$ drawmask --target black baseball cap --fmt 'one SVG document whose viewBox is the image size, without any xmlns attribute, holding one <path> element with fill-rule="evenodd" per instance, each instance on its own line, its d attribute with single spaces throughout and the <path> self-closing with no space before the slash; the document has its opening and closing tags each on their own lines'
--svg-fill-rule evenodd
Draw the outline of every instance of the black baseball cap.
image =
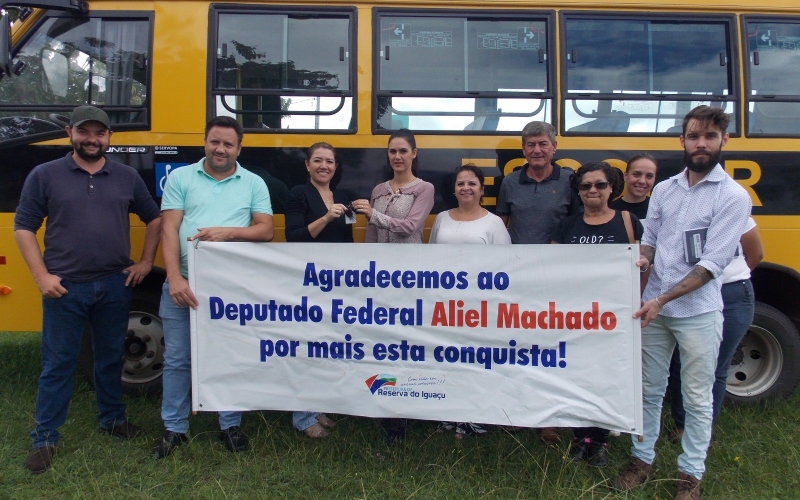
<svg viewBox="0 0 800 500">
<path fill-rule="evenodd" d="M 102 110 L 93 106 L 85 105 L 87 106 L 80 106 L 74 109 L 71 117 L 70 124 L 71 127 L 79 126 L 84 123 L 90 121 L 96 121 L 104 125 L 108 129 L 110 129 L 108 114 Z"/>
</svg>

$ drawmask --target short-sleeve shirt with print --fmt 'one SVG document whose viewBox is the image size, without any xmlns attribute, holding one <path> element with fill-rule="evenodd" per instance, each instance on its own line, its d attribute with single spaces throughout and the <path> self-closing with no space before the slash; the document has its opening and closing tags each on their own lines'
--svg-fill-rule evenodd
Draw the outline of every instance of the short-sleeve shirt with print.
<svg viewBox="0 0 800 500">
<path fill-rule="evenodd" d="M 558 243 L 569 244 L 626 244 L 630 243 L 621 210 L 615 212 L 614 217 L 606 223 L 594 225 L 586 223 L 582 213 L 576 214 L 561 221 L 558 228 L 553 231 L 552 240 Z M 636 216 L 631 213 L 631 222 L 635 240 L 640 240 L 644 230 L 642 224 Z"/>
</svg>

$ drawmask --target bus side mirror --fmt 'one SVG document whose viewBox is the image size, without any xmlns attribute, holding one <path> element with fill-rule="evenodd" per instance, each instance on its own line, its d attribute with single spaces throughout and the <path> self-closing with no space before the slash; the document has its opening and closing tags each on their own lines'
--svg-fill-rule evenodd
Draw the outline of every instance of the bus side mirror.
<svg viewBox="0 0 800 500">
<path fill-rule="evenodd" d="M 0 18 L 0 70 L 6 75 L 11 76 L 11 33 L 8 13 L 4 12 Z"/>
</svg>

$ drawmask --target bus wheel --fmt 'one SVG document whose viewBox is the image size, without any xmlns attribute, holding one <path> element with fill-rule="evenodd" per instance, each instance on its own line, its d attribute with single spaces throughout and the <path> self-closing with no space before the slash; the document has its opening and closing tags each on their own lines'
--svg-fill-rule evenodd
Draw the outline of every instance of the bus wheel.
<svg viewBox="0 0 800 500">
<path fill-rule="evenodd" d="M 769 399 L 785 399 L 791 395 L 800 378 L 800 334 L 789 318 L 775 308 L 756 301 L 754 318 L 751 326 L 740 343 L 735 353 L 728 371 L 727 388 L 727 400 L 738 403 L 749 403 L 762 402 Z"/>
<path fill-rule="evenodd" d="M 157 395 L 162 391 L 162 374 L 164 358 L 164 344 L 162 322 L 158 315 L 159 295 L 153 294 L 134 297 L 131 303 L 123 357 L 124 361 L 122 376 L 123 390 L 130 393 Z M 87 324 L 84 334 L 78 365 L 80 372 L 91 384 L 93 380 L 93 357 L 90 328 Z"/>
</svg>

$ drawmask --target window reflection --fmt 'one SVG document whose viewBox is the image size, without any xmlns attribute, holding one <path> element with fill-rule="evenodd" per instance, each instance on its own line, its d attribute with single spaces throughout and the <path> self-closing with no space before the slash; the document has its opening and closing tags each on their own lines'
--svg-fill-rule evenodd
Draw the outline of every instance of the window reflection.
<svg viewBox="0 0 800 500">
<path fill-rule="evenodd" d="M 295 19 L 285 15 L 220 14 L 219 19 L 217 66 L 217 87 L 240 89 L 349 89 L 348 62 L 340 59 L 341 51 L 349 51 L 348 32 L 349 19 Z"/>
<path fill-rule="evenodd" d="M 217 50 L 215 61 L 215 113 L 237 117 L 246 128 L 260 130 L 346 130 L 354 128 L 352 122 L 353 103 L 350 79 L 350 18 L 345 14 L 329 14 L 229 13 L 221 12 L 218 17 Z M 299 91 L 295 95 L 286 91 Z"/>
<path fill-rule="evenodd" d="M 683 116 L 696 105 L 705 104 L 721 107 L 730 113 L 736 113 L 732 96 L 732 71 L 728 21 L 708 22 L 636 19 L 590 18 L 576 16 L 566 21 L 565 91 L 564 128 L 566 132 L 580 134 L 604 133 L 659 134 L 680 134 Z M 651 100 L 646 96 L 659 96 Z M 735 122 L 730 128 L 735 131 Z"/>
<path fill-rule="evenodd" d="M 105 108 L 114 129 L 139 128 L 147 125 L 148 75 L 148 60 L 150 37 L 150 23 L 148 19 L 99 18 L 68 18 L 52 17 L 45 20 L 19 50 L 15 57 L 15 64 L 21 64 L 19 74 L 0 79 L 0 142 L 36 136 L 63 134 L 64 123 L 75 106 L 90 104 Z"/>
<path fill-rule="evenodd" d="M 800 23 L 769 21 L 747 22 L 749 54 L 749 97 L 748 133 L 753 135 L 800 136 L 800 102 L 792 102 L 800 97 Z"/>
<path fill-rule="evenodd" d="M 729 130 L 736 130 L 736 113 L 734 103 L 703 100 L 692 101 L 606 100 L 602 101 L 585 99 L 566 100 L 565 115 L 565 130 L 574 133 L 620 133 L 643 134 L 662 134 L 681 135 L 683 118 L 693 108 L 700 105 L 719 106 L 731 115 Z"/>
<path fill-rule="evenodd" d="M 551 112 L 549 99 L 524 99 L 504 98 L 490 99 L 450 98 L 391 97 L 379 99 L 379 127 L 386 129 L 408 128 L 414 130 L 447 131 L 494 131 L 517 132 L 532 120 L 548 121 Z"/>
<path fill-rule="evenodd" d="M 748 23 L 748 40 L 750 55 L 751 89 L 752 95 L 771 95 L 800 96 L 800 23 Z"/>
<path fill-rule="evenodd" d="M 404 127 L 414 130 L 437 131 L 517 131 L 529 121 L 536 119 L 550 122 L 552 97 L 549 80 L 546 21 L 542 19 L 495 17 L 432 16 L 380 14 L 376 35 L 380 43 L 375 55 L 378 74 L 376 97 L 376 128 L 389 130 Z"/>
<path fill-rule="evenodd" d="M 568 93 L 578 93 L 587 91 L 660 94 L 666 93 L 728 95 L 730 90 L 727 62 L 729 50 L 726 23 L 707 24 L 687 22 L 659 22 L 643 20 L 587 20 L 577 19 L 567 21 L 567 61 Z"/>
<path fill-rule="evenodd" d="M 280 107 L 281 113 L 260 113 L 256 112 L 243 115 L 243 119 L 248 127 L 266 130 L 272 129 L 295 130 L 346 130 L 352 128 L 352 115 L 353 99 L 348 97 L 295 96 L 288 95 L 268 97 L 275 101 L 273 108 Z M 249 102 L 254 110 L 265 110 L 270 108 L 270 104 L 263 97 L 259 103 L 252 97 L 244 97 L 233 95 L 222 95 L 216 97 L 216 103 L 217 115 L 230 116 L 234 118 L 242 114 L 240 109 Z"/>
</svg>

